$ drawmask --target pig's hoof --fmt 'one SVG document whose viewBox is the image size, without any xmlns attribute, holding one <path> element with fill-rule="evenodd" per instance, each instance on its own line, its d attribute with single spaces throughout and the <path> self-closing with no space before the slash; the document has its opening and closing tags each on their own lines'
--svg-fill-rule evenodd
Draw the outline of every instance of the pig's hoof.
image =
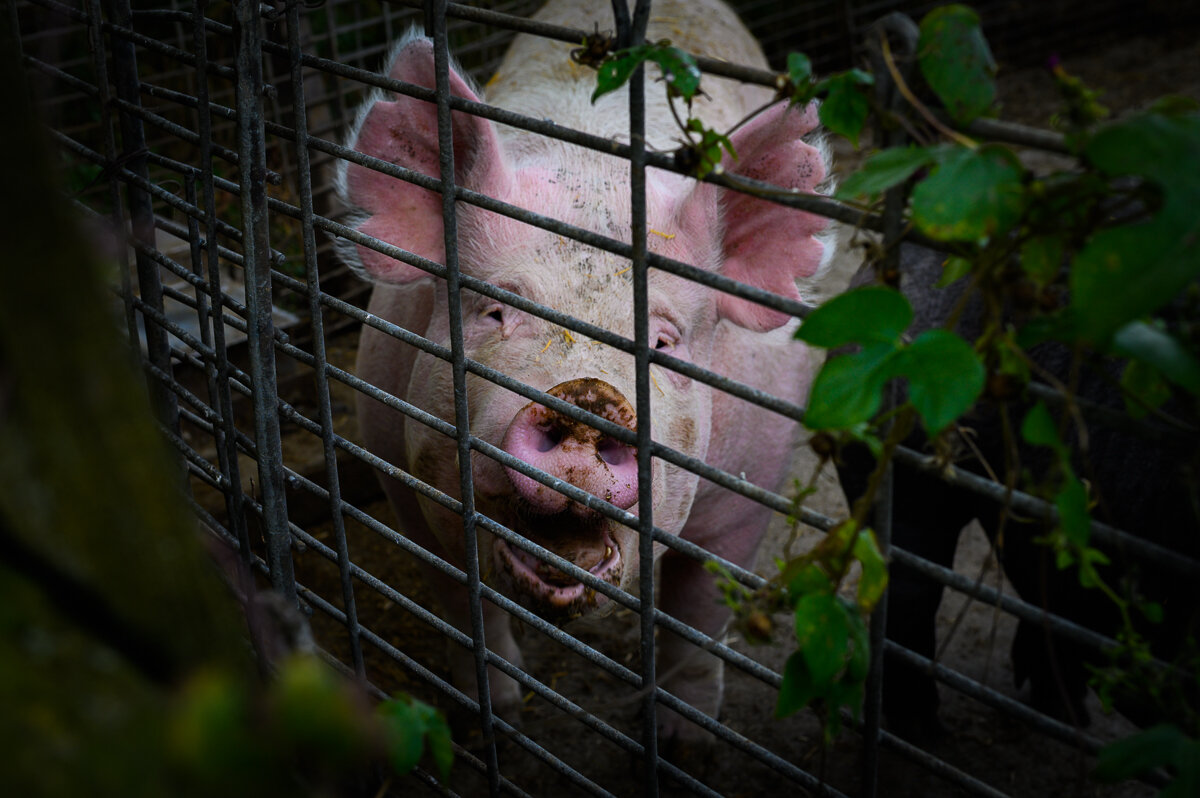
<svg viewBox="0 0 1200 798">
<path fill-rule="evenodd" d="M 659 707 L 659 754 L 692 776 L 703 781 L 707 770 L 710 765 L 715 744 L 715 735 L 674 712 L 663 707 Z"/>
<path fill-rule="evenodd" d="M 522 702 L 518 685 L 510 680 L 505 680 L 508 682 L 501 691 L 493 691 L 492 702 L 493 713 L 515 727 L 519 727 Z"/>
<path fill-rule="evenodd" d="M 710 769 L 713 765 L 716 745 L 715 738 L 711 733 L 701 732 L 703 734 L 687 738 L 673 737 L 660 741 L 659 755 L 696 780 L 703 782 L 708 781 Z M 673 787 L 686 788 L 687 784 L 668 775 L 667 778 Z M 692 791 L 688 789 L 685 793 L 691 795 Z"/>
</svg>

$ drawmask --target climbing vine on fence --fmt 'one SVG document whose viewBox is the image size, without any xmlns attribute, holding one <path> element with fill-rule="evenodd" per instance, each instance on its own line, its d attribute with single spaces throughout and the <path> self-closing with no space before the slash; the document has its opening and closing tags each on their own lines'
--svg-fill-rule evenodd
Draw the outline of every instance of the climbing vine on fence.
<svg viewBox="0 0 1200 798">
<path fill-rule="evenodd" d="M 905 129 L 911 144 L 874 151 L 841 185 L 834 198 L 867 211 L 879 209 L 887 192 L 903 192 L 905 228 L 948 252 L 940 285 L 967 280 L 966 296 L 980 296 L 985 315 L 980 337 L 968 341 L 953 329 L 964 307 L 960 303 L 946 327 L 908 336 L 914 310 L 898 290 L 899 274 L 880 268 L 880 285 L 856 289 L 827 302 L 805 319 L 795 336 L 814 347 L 854 349 L 829 358 L 815 378 L 804 420 L 822 465 L 848 440 L 866 442 L 879 463 L 862 501 L 811 553 L 779 560 L 779 574 L 755 592 L 722 574 L 721 587 L 742 631 L 753 641 L 772 637 L 771 613 L 790 609 L 798 648 L 786 665 L 776 714 L 783 716 L 813 702 L 835 732 L 843 706 L 857 712 L 869 659 L 865 620 L 886 586 L 886 568 L 868 524 L 869 504 L 895 448 L 920 423 L 934 450 L 983 395 L 1002 401 L 1021 395 L 1036 368 L 1028 348 L 1049 339 L 1066 345 L 1076 358 L 1116 358 L 1125 363 L 1119 387 L 1129 414 L 1195 433 L 1200 385 L 1200 109 L 1195 101 L 1170 97 L 1113 122 L 1095 92 L 1055 63 L 1050 69 L 1062 102 L 1054 120 L 1072 165 L 1049 174 L 1033 175 L 1009 146 L 977 139 L 972 122 L 996 114 L 995 64 L 974 10 L 954 4 L 932 11 L 920 22 L 915 75 L 906 81 L 884 39 L 881 61 L 904 101 L 898 110 L 879 107 L 873 85 L 885 77 L 856 69 L 817 78 L 806 55 L 790 54 L 776 99 L 802 105 L 818 99 L 822 125 L 857 146 L 865 130 Z M 1056 412 L 1039 401 L 1010 434 L 1050 453 L 1055 465 L 1039 484 L 1026 475 L 1006 475 L 1009 485 L 1045 497 L 1057 511 L 1043 543 L 1053 549 L 1057 565 L 1112 600 L 1123 620 L 1114 662 L 1135 663 L 1098 672 L 1093 682 L 1106 702 L 1116 685 L 1161 677 L 1137 666 L 1151 661 L 1148 645 L 1133 625 L 1135 614 L 1156 621 L 1163 610 L 1101 576 L 1108 557 L 1091 542 L 1090 488 L 1072 469 L 1067 440 L 1079 424 L 1072 384 L 1056 384 L 1065 399 Z M 657 64 L 685 141 L 674 161 L 699 179 L 719 169 L 724 153 L 736 157 L 727 132 L 712 130 L 692 114 L 692 101 L 701 91 L 701 74 L 693 58 L 664 40 L 612 53 L 612 40 L 597 32 L 576 54 L 599 71 L 594 99 L 625 84 L 641 63 Z M 1164 794 L 1182 793 L 1200 780 L 1200 716 L 1191 708 L 1183 725 L 1152 729 L 1105 751 L 1098 777 L 1123 778 L 1160 765 L 1173 769 L 1176 779 Z M 897 379 L 907 386 L 904 403 L 881 412 L 886 389 Z M 861 572 L 857 596 L 846 599 L 839 590 L 854 562 Z M 1163 404 L 1175 395 L 1188 420 L 1164 413 Z M 796 488 L 798 504 L 813 490 L 810 485 Z"/>
</svg>

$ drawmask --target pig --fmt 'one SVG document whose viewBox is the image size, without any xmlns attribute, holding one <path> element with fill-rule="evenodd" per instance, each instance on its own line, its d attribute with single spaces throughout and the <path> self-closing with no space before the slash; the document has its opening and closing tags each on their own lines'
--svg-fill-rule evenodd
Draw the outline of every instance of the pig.
<svg viewBox="0 0 1200 798">
<path fill-rule="evenodd" d="M 1023 600 L 1112 637 L 1118 631 L 1120 618 L 1114 604 L 1096 590 L 1082 587 L 1073 569 L 1058 571 L 1053 550 L 1036 540 L 1047 532 L 1044 524 L 1016 513 L 1009 516 L 999 540 L 1001 507 L 996 502 L 951 486 L 932 474 L 898 465 L 893 473 L 892 544 L 951 568 L 961 529 L 975 518 L 994 542 L 1005 573 Z M 1077 457 L 1073 467 L 1090 485 L 1094 518 L 1195 559 L 1200 558 L 1200 515 L 1196 503 L 1198 455 L 1194 434 L 1158 443 L 1103 423 L 1089 423 L 1087 463 Z M 1029 701 L 1036 709 L 1073 725 L 1086 725 L 1090 719 L 1084 703 L 1090 671 L 1110 664 L 1104 653 L 1052 633 L 1039 624 L 1020 621 L 1011 652 L 1014 679 L 1019 688 L 1029 683 Z M 1180 652 L 1185 637 L 1196 629 L 1198 611 L 1194 585 L 1178 571 L 1155 567 L 1115 548 L 1103 549 L 1114 564 L 1101 572 L 1120 591 L 1124 581 L 1135 582 L 1140 595 L 1163 604 L 1162 624 L 1139 623 L 1139 632 L 1152 641 L 1156 656 L 1170 659 Z M 938 713 L 939 695 L 933 676 L 892 656 L 884 664 L 883 705 L 891 730 L 912 740 L 930 741 L 947 733 Z M 943 586 L 905 567 L 895 565 L 889 573 L 887 638 L 932 660 L 936 650 L 936 616 Z M 962 297 L 967 281 L 936 289 L 945 257 L 920 246 L 901 247 L 901 288 L 915 309 L 910 335 L 944 325 Z M 959 444 L 955 466 L 984 475 L 983 461 L 1002 474 L 1006 459 L 999 400 L 985 396 L 960 424 L 970 431 L 971 445 Z M 1080 371 L 1077 393 L 1084 400 L 1123 414 L 1119 391 L 1120 363 L 1087 363 Z M 854 445 L 840 451 L 839 477 L 849 502 L 861 495 L 876 461 L 864 446 Z M 1029 352 L 1038 369 L 1067 384 L 1071 378 L 1071 353 L 1062 345 L 1044 342 Z M 1117 707 L 1132 720 L 1143 724 L 1170 716 L 1170 707 L 1154 707 L 1145 695 L 1118 695 Z M 983 332 L 981 303 L 970 300 L 956 329 L 971 341 Z M 1045 448 L 1020 447 L 1020 465 L 1040 479 L 1050 464 Z M 1015 435 L 1033 400 L 1015 395 L 1004 399 Z M 867 266 L 852 279 L 852 288 L 875 281 L 874 270 Z M 1195 425 L 1195 415 L 1177 401 L 1167 409 Z M 905 444 L 920 451 L 926 440 L 918 430 Z M 1021 309 L 1012 307 L 1009 316 L 1017 320 Z M 1067 441 L 1074 451 L 1079 440 Z"/>
<path fill-rule="evenodd" d="M 797 280 L 818 280 L 831 255 L 825 219 L 670 173 L 650 170 L 646 185 L 650 250 L 798 300 Z M 621 241 L 630 241 L 629 164 L 624 160 L 456 112 L 453 116 L 455 176 L 459 185 Z M 635 331 L 629 261 L 466 203 L 458 203 L 458 246 L 461 271 L 632 339 Z M 793 402 L 806 397 L 813 367 L 811 352 L 790 337 L 796 321 L 785 314 L 652 269 L 649 279 L 650 346 Z M 465 356 L 634 431 L 634 358 L 486 296 L 462 291 Z M 480 377 L 467 376 L 471 433 L 535 467 L 636 515 L 639 511 L 636 449 Z M 765 487 L 780 484 L 792 454 L 794 422 L 654 364 L 651 409 L 653 437 L 662 444 Z M 476 509 L 620 589 L 635 591 L 639 565 L 637 533 L 475 451 L 471 461 Z M 629 141 L 627 89 L 591 101 L 597 74 L 571 61 L 569 45 L 520 34 L 483 91 L 453 68 L 451 93 L 620 141 Z M 748 568 L 771 514 L 767 508 L 719 488 L 657 458 L 651 468 L 654 524 Z M 815 194 L 825 187 L 828 164 L 814 109 L 780 102 L 737 129 L 731 136 L 738 157 L 722 160 L 724 171 Z M 445 257 L 440 195 L 352 163 L 343 163 L 338 183 L 344 202 L 359 210 L 355 229 L 440 263 Z M 374 285 L 369 312 L 445 346 L 450 344 L 447 285 L 422 270 L 362 246 L 348 246 L 345 256 Z M 609 611 L 613 602 L 532 555 L 480 532 L 481 571 L 513 598 L 554 622 Z M 431 176 L 439 176 L 435 106 L 415 99 L 382 93 L 368 100 L 349 138 L 352 148 Z M 357 407 L 362 435 L 369 449 L 452 497 L 460 496 L 455 441 L 365 396 Z M 357 367 L 359 377 L 447 421 L 454 422 L 451 365 L 368 327 L 363 330 Z M 730 9 L 716 0 L 657 2 L 646 38 L 736 63 L 767 67 L 761 49 Z M 655 544 L 661 609 L 706 634 L 718 636 L 727 620 L 712 577 L 701 564 Z M 672 634 L 662 634 L 657 648 L 663 687 L 712 717 L 721 704 L 721 663 Z M 386 477 L 382 483 L 406 535 L 461 568 L 465 559 L 461 517 Z M 724 131 L 773 98 L 770 90 L 706 76 L 694 114 Z M 426 87 L 434 86 L 432 43 L 412 32 L 394 47 L 387 75 Z M 650 149 L 672 150 L 682 138 L 654 69 L 648 71 L 646 139 Z M 555 0 L 534 18 L 587 31 L 612 29 L 601 3 Z M 505 613 L 487 602 L 483 616 L 488 647 L 510 662 L 523 662 Z M 447 578 L 437 589 L 448 621 L 469 629 L 466 592 Z M 493 669 L 489 673 L 492 705 L 511 718 L 520 700 L 516 683 Z M 699 728 L 660 707 L 660 732 L 667 741 L 704 738 Z M 451 658 L 455 682 L 474 690 L 472 661 L 461 654 Z"/>
</svg>

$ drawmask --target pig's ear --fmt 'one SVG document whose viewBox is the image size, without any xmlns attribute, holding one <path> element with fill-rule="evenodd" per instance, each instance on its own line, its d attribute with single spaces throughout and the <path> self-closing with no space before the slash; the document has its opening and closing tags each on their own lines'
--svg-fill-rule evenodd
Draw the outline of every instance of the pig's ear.
<svg viewBox="0 0 1200 798">
<path fill-rule="evenodd" d="M 356 230 L 442 264 L 445 256 L 441 194 L 350 162 L 343 162 L 338 183 L 343 199 L 360 210 Z M 436 104 L 405 96 L 380 93 L 365 105 L 347 146 L 364 153 L 435 178 L 440 176 Z M 455 111 L 452 115 L 456 183 L 493 196 L 502 196 L 508 183 L 508 172 L 491 121 Z M 388 75 L 393 78 L 428 88 L 435 87 L 432 41 L 413 35 L 405 38 L 397 47 Z M 394 283 L 406 283 L 429 275 L 424 271 L 367 248 L 354 245 L 348 261 L 360 260 L 367 278 Z M 479 99 L 464 78 L 452 67 L 450 74 L 451 94 L 474 101 Z"/>
<path fill-rule="evenodd" d="M 792 299 L 800 299 L 795 281 L 815 275 L 827 261 L 827 245 L 822 236 L 829 220 L 731 190 L 717 189 L 723 234 L 721 244 L 724 261 L 721 272 L 726 276 Z M 801 139 L 818 127 L 816 106 L 800 109 L 780 103 L 754 118 L 731 137 L 738 159 L 726 156 L 722 163 L 725 172 L 807 192 L 815 192 L 826 179 L 827 157 L 823 149 Z M 788 322 L 789 315 L 722 293 L 717 307 L 720 315 L 740 325 L 758 331 L 772 330 Z"/>
</svg>

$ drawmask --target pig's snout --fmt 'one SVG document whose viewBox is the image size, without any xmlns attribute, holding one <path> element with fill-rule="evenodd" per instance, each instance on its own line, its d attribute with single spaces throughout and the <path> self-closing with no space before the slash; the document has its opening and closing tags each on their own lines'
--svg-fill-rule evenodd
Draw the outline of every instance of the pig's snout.
<svg viewBox="0 0 1200 798">
<path fill-rule="evenodd" d="M 501 448 L 525 462 L 588 492 L 622 509 L 631 507 L 637 501 L 637 458 L 635 449 L 583 423 L 536 403 L 529 403 L 515 415 L 504 436 Z M 635 413 L 628 400 L 613 386 L 599 379 L 583 378 L 562 383 L 547 391 L 552 395 L 631 430 L 635 429 Z M 570 508 L 582 514 L 589 512 L 562 494 L 506 466 L 508 477 L 528 508 L 539 514 L 559 513 Z"/>
</svg>

